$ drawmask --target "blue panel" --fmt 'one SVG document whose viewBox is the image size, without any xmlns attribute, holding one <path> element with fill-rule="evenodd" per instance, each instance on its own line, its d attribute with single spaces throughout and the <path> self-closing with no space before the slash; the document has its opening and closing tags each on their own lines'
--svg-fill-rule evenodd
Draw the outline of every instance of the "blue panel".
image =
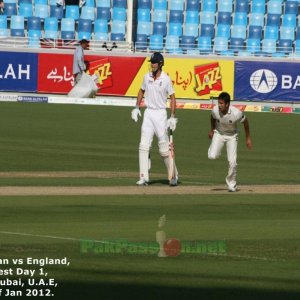
<svg viewBox="0 0 300 300">
<path fill-rule="evenodd" d="M 0 77 L 0 90 L 5 91 L 14 91 L 33 92 L 37 91 L 38 62 L 38 54 L 36 53 L 5 52 L 1 52 Z"/>
<path fill-rule="evenodd" d="M 235 80 L 234 99 L 245 100 L 268 101 L 273 100 L 282 101 L 294 101 L 299 103 L 300 100 L 299 95 L 299 73 L 300 63 L 295 63 L 275 62 L 235 61 L 235 74 L 234 76 Z"/>
</svg>

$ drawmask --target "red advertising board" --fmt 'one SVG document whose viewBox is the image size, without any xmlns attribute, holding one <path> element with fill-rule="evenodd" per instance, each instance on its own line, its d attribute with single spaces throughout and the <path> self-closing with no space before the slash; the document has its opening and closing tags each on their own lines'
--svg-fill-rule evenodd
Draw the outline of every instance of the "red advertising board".
<svg viewBox="0 0 300 300">
<path fill-rule="evenodd" d="M 99 94 L 119 95 L 121 96 L 125 95 L 128 88 L 138 72 L 145 59 L 144 57 L 97 56 L 85 55 L 85 59 L 87 67 L 87 72 L 91 75 L 95 73 L 98 75 Z M 45 54 L 43 53 L 39 55 L 38 92 L 45 93 L 52 93 L 67 94 L 72 88 L 74 84 L 74 80 L 72 74 L 73 54 Z"/>
</svg>

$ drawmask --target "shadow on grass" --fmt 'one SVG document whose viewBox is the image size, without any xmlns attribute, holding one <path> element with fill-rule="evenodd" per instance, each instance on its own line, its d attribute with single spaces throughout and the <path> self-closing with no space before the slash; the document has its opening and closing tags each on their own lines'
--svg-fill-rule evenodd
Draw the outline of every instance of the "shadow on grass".
<svg viewBox="0 0 300 300">
<path fill-rule="evenodd" d="M 103 283 L 84 284 L 77 282 L 72 283 L 61 283 L 56 292 L 54 299 L 71 299 L 75 300 L 88 299 L 138 299 L 154 300 L 183 299 L 205 299 L 214 300 L 212 299 L 245 300 L 251 299 L 260 300 L 279 300 L 300 299 L 300 292 L 287 292 L 271 290 L 260 290 L 236 288 L 194 288 L 174 287 L 143 285 L 134 285 L 130 284 L 126 285 Z"/>
</svg>

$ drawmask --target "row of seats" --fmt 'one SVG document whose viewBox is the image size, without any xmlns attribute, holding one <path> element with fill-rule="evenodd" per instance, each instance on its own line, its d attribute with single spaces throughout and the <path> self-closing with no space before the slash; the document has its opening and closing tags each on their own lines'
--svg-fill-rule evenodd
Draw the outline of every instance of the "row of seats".
<svg viewBox="0 0 300 300">
<path fill-rule="evenodd" d="M 34 36 L 36 38 L 40 38 L 55 39 L 60 38 L 68 40 L 77 38 L 78 40 L 85 39 L 89 40 L 91 39 L 107 41 L 109 38 L 114 41 L 123 41 L 125 34 L 125 27 L 120 28 L 116 27 L 118 23 L 114 22 L 112 27 L 109 31 L 109 24 L 104 20 L 97 19 L 93 22 L 87 19 L 79 19 L 77 23 L 71 18 L 64 18 L 59 21 L 57 18 L 51 17 L 45 18 L 42 24 L 40 17 L 29 17 L 26 23 L 23 16 L 12 16 L 10 22 L 11 22 L 9 30 L 7 26 L 7 16 L 0 15 L 0 37 L 4 38 L 9 36 L 18 37 L 25 37 L 27 32 L 28 37 Z"/>
<path fill-rule="evenodd" d="M 182 54 L 182 53 L 193 54 L 203 54 L 207 55 L 213 53 L 225 56 L 232 56 L 237 55 L 242 56 L 246 55 L 251 56 L 269 56 L 284 57 L 292 55 L 293 51 L 300 54 L 300 38 L 293 43 L 289 40 L 278 40 L 265 38 L 261 40 L 256 38 L 249 38 L 245 40 L 241 39 L 232 38 L 229 40 L 223 37 L 217 37 L 213 40 L 208 37 L 198 37 L 198 39 L 190 36 L 183 36 L 180 38 L 177 36 L 167 36 L 165 41 L 161 35 L 151 35 L 149 43 L 142 40 L 140 36 L 136 43 L 136 50 L 139 51 L 143 50 L 158 51 L 165 51 L 169 53 Z"/>
</svg>

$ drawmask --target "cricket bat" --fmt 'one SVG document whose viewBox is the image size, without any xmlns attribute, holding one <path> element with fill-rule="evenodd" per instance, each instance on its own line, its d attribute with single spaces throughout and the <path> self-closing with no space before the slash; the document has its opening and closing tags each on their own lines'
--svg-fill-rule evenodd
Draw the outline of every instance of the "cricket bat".
<svg viewBox="0 0 300 300">
<path fill-rule="evenodd" d="M 175 175 L 175 158 L 174 145 L 173 136 L 173 132 L 170 128 L 169 133 L 169 166 L 168 179 L 171 180 Z"/>
</svg>

